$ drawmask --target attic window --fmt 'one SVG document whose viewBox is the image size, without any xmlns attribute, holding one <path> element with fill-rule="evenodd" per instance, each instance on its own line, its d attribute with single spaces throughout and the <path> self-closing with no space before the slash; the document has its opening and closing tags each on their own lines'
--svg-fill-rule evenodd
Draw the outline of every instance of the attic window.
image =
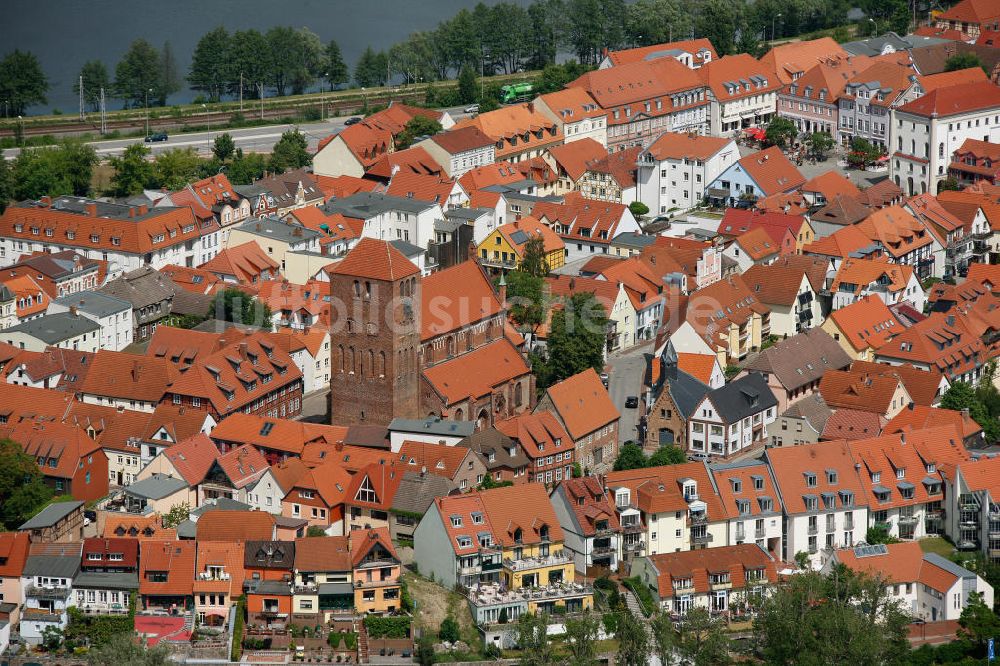
<svg viewBox="0 0 1000 666">
<path fill-rule="evenodd" d="M 451 515 L 450 518 L 452 527 L 463 527 L 463 522 L 462 517 L 459 515 Z"/>
<path fill-rule="evenodd" d="M 484 521 L 482 513 L 476 512 L 472 512 L 471 516 L 473 524 L 482 524 Z"/>
<path fill-rule="evenodd" d="M 265 422 L 260 430 L 260 436 L 267 436 L 271 431 L 273 429 L 274 423 L 270 422 Z"/>
</svg>

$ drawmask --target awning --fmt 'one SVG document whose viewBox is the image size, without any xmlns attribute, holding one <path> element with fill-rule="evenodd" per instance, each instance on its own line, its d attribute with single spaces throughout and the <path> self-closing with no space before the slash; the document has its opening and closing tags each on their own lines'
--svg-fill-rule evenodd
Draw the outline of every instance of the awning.
<svg viewBox="0 0 1000 666">
<path fill-rule="evenodd" d="M 350 582 L 341 582 L 337 583 L 322 583 L 317 586 L 317 591 L 319 595 L 353 595 L 353 588 Z"/>
<path fill-rule="evenodd" d="M 707 192 L 708 197 L 713 198 L 728 198 L 730 195 L 730 190 L 723 188 L 709 188 Z"/>
<path fill-rule="evenodd" d="M 757 140 L 762 140 L 766 137 L 766 133 L 763 129 L 755 127 L 745 129 L 745 134 Z"/>
</svg>

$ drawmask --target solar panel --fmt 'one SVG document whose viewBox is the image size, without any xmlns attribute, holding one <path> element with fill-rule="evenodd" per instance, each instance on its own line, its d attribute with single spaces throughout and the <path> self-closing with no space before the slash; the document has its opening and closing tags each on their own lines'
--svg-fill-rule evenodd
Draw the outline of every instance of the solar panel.
<svg viewBox="0 0 1000 666">
<path fill-rule="evenodd" d="M 511 233 L 511 239 L 519 245 L 528 242 L 528 235 L 523 231 L 519 230 Z"/>
<path fill-rule="evenodd" d="M 876 556 L 888 554 L 887 546 L 883 544 L 872 544 L 870 545 L 855 546 L 854 550 L 855 556 L 859 558 Z"/>
</svg>

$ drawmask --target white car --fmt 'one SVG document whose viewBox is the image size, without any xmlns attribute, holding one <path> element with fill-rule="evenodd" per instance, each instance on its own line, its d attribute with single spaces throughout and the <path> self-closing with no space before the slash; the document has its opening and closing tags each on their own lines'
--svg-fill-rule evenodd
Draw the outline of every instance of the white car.
<svg viewBox="0 0 1000 666">
<path fill-rule="evenodd" d="M 465 108 L 463 112 L 473 114 L 478 113 L 480 108 L 479 104 L 474 104 Z"/>
</svg>

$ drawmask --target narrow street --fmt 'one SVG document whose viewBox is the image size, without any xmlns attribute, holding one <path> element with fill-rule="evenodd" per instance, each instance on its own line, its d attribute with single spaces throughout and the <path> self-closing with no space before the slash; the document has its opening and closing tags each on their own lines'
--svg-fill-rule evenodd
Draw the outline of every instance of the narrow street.
<svg viewBox="0 0 1000 666">
<path fill-rule="evenodd" d="M 639 420 L 641 413 L 641 395 L 646 366 L 646 355 L 653 353 L 653 341 L 648 341 L 618 354 L 613 354 L 608 358 L 609 372 L 608 392 L 621 415 L 619 426 L 619 444 L 636 439 Z M 630 396 L 640 397 L 640 408 L 625 408 L 625 400 Z"/>
</svg>

